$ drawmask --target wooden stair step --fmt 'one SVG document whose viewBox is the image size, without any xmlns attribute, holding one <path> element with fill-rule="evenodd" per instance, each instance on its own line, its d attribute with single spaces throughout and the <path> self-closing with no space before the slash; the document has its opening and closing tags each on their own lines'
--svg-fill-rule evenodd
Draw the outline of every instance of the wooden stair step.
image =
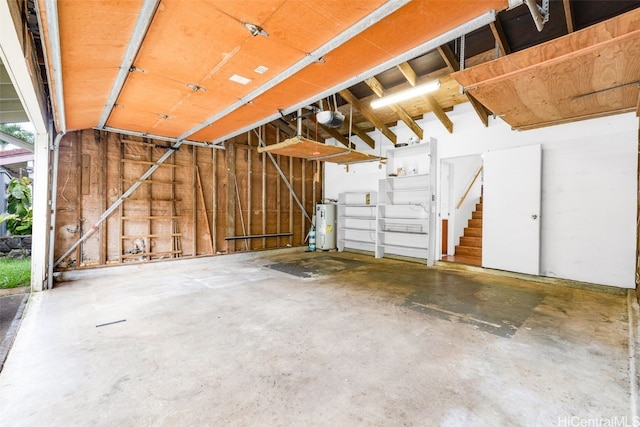
<svg viewBox="0 0 640 427">
<path fill-rule="evenodd" d="M 481 248 L 482 246 L 482 237 L 474 237 L 462 236 L 460 239 L 460 245 L 463 246 L 472 247 L 476 247 Z"/>
<path fill-rule="evenodd" d="M 482 255 L 482 248 L 478 247 L 472 247 L 459 245 L 455 247 L 455 255 L 468 255 L 472 256 L 481 257 Z"/>
<path fill-rule="evenodd" d="M 476 206 L 475 210 L 478 211 L 482 211 L 483 209 L 483 204 L 481 203 L 477 203 Z"/>
<path fill-rule="evenodd" d="M 471 228 L 482 228 L 482 219 L 470 219 L 468 222 L 468 227 Z"/>
<path fill-rule="evenodd" d="M 464 236 L 471 237 L 482 237 L 482 228 L 465 228 L 464 231 Z"/>
<path fill-rule="evenodd" d="M 482 219 L 483 217 L 483 212 L 481 211 L 475 211 L 473 212 L 472 213 L 472 219 Z"/>
</svg>

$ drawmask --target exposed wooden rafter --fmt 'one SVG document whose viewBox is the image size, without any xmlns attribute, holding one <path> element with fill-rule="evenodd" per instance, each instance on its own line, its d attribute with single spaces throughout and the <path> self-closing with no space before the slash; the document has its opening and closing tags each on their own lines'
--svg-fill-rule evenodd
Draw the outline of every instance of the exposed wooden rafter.
<svg viewBox="0 0 640 427">
<path fill-rule="evenodd" d="M 432 95 L 423 95 L 422 97 L 439 120 L 445 127 L 449 133 L 453 133 L 453 124 L 442 107 Z M 413 86 L 415 86 L 417 82 L 416 74 L 411 65 L 405 62 L 397 66 L 398 67 L 409 83 Z"/>
<path fill-rule="evenodd" d="M 413 86 L 415 86 L 417 82 L 417 76 L 415 72 L 411 66 L 408 62 L 403 62 L 397 66 L 398 68 L 404 76 L 407 81 Z"/>
<path fill-rule="evenodd" d="M 389 140 L 395 144 L 397 141 L 397 136 L 387 127 L 385 123 L 381 120 L 365 105 L 354 95 L 347 89 L 339 91 L 339 94 L 356 109 L 369 121 L 385 135 Z"/>
<path fill-rule="evenodd" d="M 570 0 L 563 0 L 564 11 L 565 15 L 567 30 L 568 33 L 572 33 L 574 30 L 573 18 L 572 11 L 570 3 Z"/>
<path fill-rule="evenodd" d="M 351 143 L 348 138 L 343 135 L 334 128 L 330 128 L 326 126 L 322 125 L 319 124 L 318 126 L 332 137 L 347 147 L 351 148 L 355 148 L 355 144 Z"/>
<path fill-rule="evenodd" d="M 475 111 L 485 127 L 488 127 L 488 121 L 489 117 L 492 113 L 481 103 L 470 94 L 471 93 L 466 92 L 466 95 Z"/>
<path fill-rule="evenodd" d="M 444 110 L 436 100 L 433 96 L 426 94 L 428 95 L 423 95 L 423 97 L 431 109 L 434 114 L 439 120 L 447 130 L 449 133 L 453 133 L 453 123 L 446 114 Z"/>
<path fill-rule="evenodd" d="M 492 32 L 500 52 L 500 56 L 505 56 L 511 53 L 511 49 L 502 27 L 499 19 L 495 19 L 497 20 L 491 23 L 490 24 L 490 28 Z"/>
<path fill-rule="evenodd" d="M 289 123 L 284 120 L 286 119 L 277 119 L 271 122 L 271 124 L 272 124 L 283 132 L 289 137 L 291 137 L 295 135 L 296 134 L 296 130 L 291 127 Z"/>
<path fill-rule="evenodd" d="M 460 65 L 454 54 L 451 50 L 449 46 L 445 44 L 439 47 L 438 51 L 450 70 L 453 72 L 460 71 Z M 488 118 L 491 113 L 487 108 L 471 95 L 465 91 L 465 95 L 473 107 L 485 127 L 488 127 Z"/>
<path fill-rule="evenodd" d="M 445 44 L 437 48 L 437 50 L 449 69 L 453 72 L 460 70 L 460 65 L 458 60 L 455 55 L 451 50 L 449 46 Z"/>
<path fill-rule="evenodd" d="M 389 106 L 415 134 L 422 141 L 424 132 L 422 128 L 417 124 L 413 118 L 409 116 L 405 109 L 400 106 L 396 104 L 392 104 Z M 382 97 L 385 95 L 385 90 L 381 83 L 374 77 L 365 80 L 365 82 L 373 91 L 377 96 Z"/>
<path fill-rule="evenodd" d="M 351 127 L 352 132 L 353 132 L 364 142 L 369 146 L 372 148 L 375 148 L 375 141 L 363 130 L 357 126 L 353 125 Z"/>
</svg>

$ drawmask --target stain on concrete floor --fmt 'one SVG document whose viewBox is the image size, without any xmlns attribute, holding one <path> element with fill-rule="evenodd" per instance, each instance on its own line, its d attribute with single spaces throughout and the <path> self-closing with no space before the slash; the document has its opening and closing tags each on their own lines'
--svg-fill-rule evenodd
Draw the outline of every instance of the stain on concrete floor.
<svg viewBox="0 0 640 427">
<path fill-rule="evenodd" d="M 365 266 L 365 263 L 357 260 L 328 255 L 320 255 L 309 258 L 296 259 L 267 265 L 268 268 L 282 272 L 301 278 L 309 278 L 328 275 L 343 271 Z"/>
<path fill-rule="evenodd" d="M 529 317 L 545 296 L 541 293 L 494 284 L 485 284 L 469 281 L 449 280 L 438 282 L 430 282 L 407 297 L 403 305 L 413 310 L 455 322 L 467 323 L 473 325 L 479 329 L 502 337 L 509 338 L 513 336 L 518 329 Z"/>
</svg>

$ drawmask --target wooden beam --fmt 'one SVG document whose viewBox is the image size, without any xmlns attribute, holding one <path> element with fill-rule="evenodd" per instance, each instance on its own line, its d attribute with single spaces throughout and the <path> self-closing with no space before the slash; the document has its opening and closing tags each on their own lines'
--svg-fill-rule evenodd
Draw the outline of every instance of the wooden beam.
<svg viewBox="0 0 640 427">
<path fill-rule="evenodd" d="M 213 241 L 211 234 L 211 229 L 209 221 L 208 216 L 202 183 L 199 171 L 199 168 L 196 164 L 195 171 L 197 179 L 198 191 L 200 198 L 202 202 L 202 207 L 204 214 L 205 219 L 205 223 L 207 231 L 205 234 L 209 242 L 209 247 L 211 254 L 214 254 Z M 194 153 L 196 148 L 194 147 Z"/>
<path fill-rule="evenodd" d="M 466 92 L 465 94 L 485 127 L 488 127 L 488 119 L 491 112 L 481 103 L 474 97 L 470 93 Z"/>
<path fill-rule="evenodd" d="M 570 33 L 574 32 L 574 27 L 572 11 L 570 3 L 570 0 L 563 0 L 563 2 L 565 17 L 567 29 L 567 32 Z"/>
<path fill-rule="evenodd" d="M 375 114 L 347 89 L 343 89 L 339 93 L 346 101 L 350 103 L 369 121 L 377 128 L 394 144 L 397 142 L 397 137 Z"/>
<path fill-rule="evenodd" d="M 428 95 L 423 95 L 423 97 L 430 107 L 432 111 L 443 125 L 445 126 L 449 133 L 453 133 L 453 124 L 440 105 L 433 96 L 426 94 Z"/>
<path fill-rule="evenodd" d="M 270 123 L 289 137 L 292 137 L 296 135 L 296 130 L 291 128 L 289 123 L 284 119 L 282 118 L 278 118 Z"/>
<path fill-rule="evenodd" d="M 217 214 L 218 206 L 217 202 L 218 194 L 217 169 L 217 149 L 212 149 L 212 213 L 212 228 L 211 232 L 213 243 L 213 254 L 216 254 L 218 250 L 217 243 Z"/>
<path fill-rule="evenodd" d="M 293 191 L 289 191 L 289 228 L 293 234 L 294 228 L 293 204 Z M 289 172 L 289 182 L 293 189 L 294 180 L 293 165 L 293 158 L 289 156 L 288 160 Z M 289 246 L 293 246 L 294 242 L 294 235 L 292 234 L 289 238 Z"/>
<path fill-rule="evenodd" d="M 417 76 L 415 72 L 408 62 L 403 62 L 397 66 L 398 68 L 404 76 L 407 81 L 413 86 L 416 86 L 417 80 Z"/>
<path fill-rule="evenodd" d="M 82 131 L 76 131 L 74 134 L 76 153 L 75 152 L 76 160 L 76 210 L 78 229 L 78 235 L 81 236 L 84 234 L 83 223 L 83 204 L 82 179 L 83 165 L 82 144 L 83 140 L 82 135 Z M 82 264 L 83 252 L 84 244 L 79 244 L 76 248 L 75 254 L 76 258 L 76 263 L 75 268 L 79 268 Z"/>
<path fill-rule="evenodd" d="M 445 44 L 446 45 L 439 46 L 437 49 L 448 68 L 453 72 L 460 70 L 460 64 L 454 53 L 450 49 L 449 45 Z"/>
<path fill-rule="evenodd" d="M 249 131 L 247 134 L 248 145 L 250 148 L 246 150 L 247 162 L 247 174 L 246 178 L 247 182 L 246 194 L 247 200 L 247 207 L 246 232 L 243 234 L 249 235 L 253 234 L 252 231 L 252 213 L 253 209 L 252 202 L 252 193 L 253 189 L 252 180 L 252 154 L 251 143 L 252 133 Z M 251 251 L 253 248 L 253 241 L 245 240 L 245 242 L 248 246 L 247 250 Z"/>
<path fill-rule="evenodd" d="M 372 148 L 375 148 L 375 141 L 363 130 L 357 126 L 352 124 L 351 129 L 363 142 L 364 142 L 369 146 Z"/>
<path fill-rule="evenodd" d="M 97 131 L 98 141 L 100 147 L 99 174 L 98 178 L 99 180 L 100 206 L 101 212 L 105 212 L 108 207 L 108 171 L 107 167 L 108 151 L 108 134 L 104 131 Z M 99 251 L 99 265 L 105 265 L 108 257 L 108 221 L 104 221 L 100 226 L 99 233 L 99 240 L 100 244 Z"/>
<path fill-rule="evenodd" d="M 226 186 L 227 192 L 227 201 L 226 236 L 235 236 L 235 214 L 236 210 L 235 175 L 235 143 L 228 143 L 226 146 L 225 155 L 227 174 Z M 235 240 L 231 240 L 227 242 L 227 253 L 233 253 L 236 251 L 236 247 Z"/>
<path fill-rule="evenodd" d="M 388 105 L 416 135 L 421 141 L 423 138 L 423 130 L 404 109 L 400 105 L 394 104 Z M 374 77 L 365 80 L 365 82 L 379 98 L 385 96 L 385 90 L 381 83 Z M 372 148 L 376 148 L 373 145 Z"/>
<path fill-rule="evenodd" d="M 497 20 L 489 24 L 494 37 L 499 49 L 501 56 L 505 56 L 511 53 L 511 50 L 508 42 L 499 19 L 495 19 Z M 458 71 L 457 69 L 453 71 Z"/>
<path fill-rule="evenodd" d="M 301 205 L 302 203 L 301 212 L 301 231 L 302 241 L 304 241 L 304 236 L 306 236 L 306 224 L 305 220 L 306 206 L 306 165 L 307 161 L 304 159 L 300 159 L 301 169 Z"/>
<path fill-rule="evenodd" d="M 191 146 L 191 154 L 192 166 L 191 164 L 192 180 L 191 184 L 192 192 L 192 230 L 193 252 L 193 256 L 197 256 L 197 239 L 198 235 L 197 216 L 197 179 L 196 175 L 197 171 L 197 155 L 195 146 Z"/>
<path fill-rule="evenodd" d="M 263 235 L 267 234 L 267 190 L 267 174 L 266 153 L 262 153 L 261 156 L 261 218 L 262 226 L 261 231 Z M 263 140 L 266 140 L 266 135 L 267 127 L 263 125 L 260 129 L 261 133 L 260 134 Z M 262 238 L 262 249 L 266 249 L 266 238 Z"/>
<path fill-rule="evenodd" d="M 344 136 L 334 128 L 330 128 L 323 125 L 319 124 L 319 127 L 327 133 L 345 146 L 351 148 L 355 148 L 355 144 L 351 143 L 348 138 Z"/>
</svg>

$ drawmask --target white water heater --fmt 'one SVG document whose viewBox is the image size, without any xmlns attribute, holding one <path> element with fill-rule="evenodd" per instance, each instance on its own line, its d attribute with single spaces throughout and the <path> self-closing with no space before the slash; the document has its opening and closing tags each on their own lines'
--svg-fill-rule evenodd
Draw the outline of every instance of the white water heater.
<svg viewBox="0 0 640 427">
<path fill-rule="evenodd" d="M 336 249 L 336 204 L 317 204 L 316 207 L 315 218 L 316 240 L 316 248 L 320 250 L 329 250 Z"/>
</svg>

